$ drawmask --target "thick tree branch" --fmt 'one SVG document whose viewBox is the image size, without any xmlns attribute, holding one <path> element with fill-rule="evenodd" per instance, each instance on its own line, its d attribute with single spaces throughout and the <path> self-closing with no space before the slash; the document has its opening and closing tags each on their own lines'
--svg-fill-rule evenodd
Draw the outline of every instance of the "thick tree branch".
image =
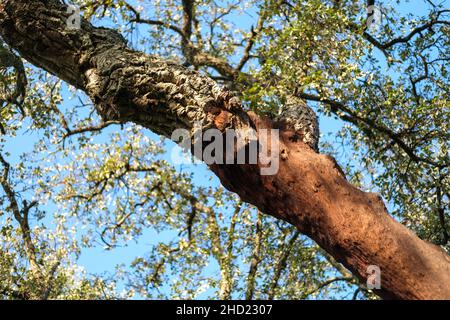
<svg viewBox="0 0 450 320">
<path fill-rule="evenodd" d="M 271 129 L 276 125 L 272 121 L 244 111 L 238 99 L 211 79 L 173 63 L 129 49 L 120 35 L 108 29 L 94 27 L 83 19 L 80 30 L 68 29 L 66 23 L 66 7 L 56 0 L 41 1 L 35 0 L 0 0 L 0 34 L 7 43 L 33 64 L 50 72 L 87 93 L 104 121 L 131 121 L 168 137 L 177 128 L 193 129 L 195 121 L 200 121 L 202 129 L 216 128 L 225 133 L 227 128 L 244 129 Z M 381 290 L 375 290 L 381 297 L 404 299 L 450 299 L 450 258 L 442 249 L 419 239 L 409 230 L 389 216 L 383 203 L 378 195 L 360 191 L 348 183 L 331 157 L 317 154 L 301 141 L 292 141 L 292 132 L 282 131 L 279 152 L 285 155 L 281 161 L 278 173 L 272 176 L 261 176 L 261 165 L 210 165 L 211 169 L 228 189 L 239 194 L 243 201 L 254 204 L 263 212 L 289 222 L 311 238 L 359 278 L 360 282 L 366 282 L 368 265 L 378 265 L 382 272 Z"/>
</svg>

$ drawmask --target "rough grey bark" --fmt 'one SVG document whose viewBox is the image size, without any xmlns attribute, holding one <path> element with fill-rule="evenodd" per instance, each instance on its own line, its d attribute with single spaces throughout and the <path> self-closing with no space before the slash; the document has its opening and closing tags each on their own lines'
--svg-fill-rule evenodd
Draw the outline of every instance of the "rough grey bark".
<svg viewBox="0 0 450 320">
<path fill-rule="evenodd" d="M 192 129 L 195 121 L 202 121 L 203 129 L 213 127 L 225 132 L 227 128 L 254 128 L 258 130 L 277 126 L 273 121 L 243 111 L 238 99 L 207 77 L 165 60 L 128 49 L 122 37 L 114 31 L 95 27 L 83 20 L 81 30 L 66 29 L 66 7 L 55 0 L 0 0 L 0 33 L 4 40 L 30 62 L 50 72 L 87 93 L 94 103 L 98 112 L 104 120 L 133 121 L 167 137 L 176 128 Z M 262 212 L 287 221 L 296 226 L 298 230 L 310 237 L 361 280 L 366 282 L 368 265 L 377 265 L 381 268 L 382 288 L 376 291 L 382 298 L 413 299 L 450 299 L 450 258 L 442 249 L 420 239 L 390 216 L 378 195 L 360 191 L 348 183 L 332 157 L 317 154 L 301 141 L 293 141 L 293 131 L 281 130 L 280 151 L 283 155 L 278 174 L 271 176 L 261 176 L 260 165 L 210 165 L 211 169 L 228 189 L 239 194 L 242 199 L 257 206 Z"/>
<path fill-rule="evenodd" d="M 210 79 L 175 63 L 128 49 L 125 41 L 122 36 L 113 30 L 94 27 L 84 20 L 80 30 L 67 28 L 67 15 L 62 7 L 58 6 L 58 1 L 49 1 L 45 6 L 39 1 L 11 3 L 3 1 L 5 12 L 11 13 L 15 23 L 9 24 L 7 20 L 3 20 L 3 38 L 21 53 L 22 57 L 37 66 L 46 70 L 87 93 L 95 104 L 98 112 L 105 121 L 115 120 L 132 121 L 143 125 L 157 133 L 169 137 L 175 128 L 184 128 L 191 129 L 195 121 L 200 121 L 205 129 L 213 126 L 214 117 L 224 109 L 230 111 L 228 115 L 233 116 L 233 106 L 237 105 L 236 112 L 240 112 L 239 122 L 246 117 L 239 108 L 239 101 Z"/>
</svg>

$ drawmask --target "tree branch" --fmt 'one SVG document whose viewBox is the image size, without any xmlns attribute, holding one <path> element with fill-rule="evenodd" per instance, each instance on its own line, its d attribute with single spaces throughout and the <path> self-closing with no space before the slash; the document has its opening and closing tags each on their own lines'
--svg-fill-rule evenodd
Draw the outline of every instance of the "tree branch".
<svg viewBox="0 0 450 320">
<path fill-rule="evenodd" d="M 252 300 L 254 296 L 255 286 L 255 281 L 259 263 L 260 263 L 261 259 L 260 254 L 261 256 L 261 249 L 263 233 L 262 226 L 262 220 L 263 216 L 261 212 L 258 210 L 257 217 L 255 226 L 255 230 L 254 247 L 252 251 L 252 255 L 248 274 L 247 279 L 247 288 L 245 298 L 247 300 Z"/>
<path fill-rule="evenodd" d="M 117 32 L 103 28 L 96 28 L 83 19 L 79 30 L 67 29 L 66 7 L 56 0 L 0 0 L 0 34 L 7 43 L 33 64 L 50 72 L 87 93 L 104 121 L 131 121 L 169 137 L 175 128 L 192 129 L 199 120 L 202 124 L 201 129 L 215 128 L 224 133 L 230 128 L 261 131 L 276 128 L 272 120 L 245 112 L 238 99 L 211 79 L 171 62 L 127 48 L 124 40 Z M 291 141 L 291 132 L 281 130 L 279 149 L 272 151 L 285 154 L 275 175 L 267 176 L 261 175 L 262 164 L 225 165 L 215 164 L 208 165 L 226 188 L 238 194 L 242 200 L 255 205 L 263 212 L 291 223 L 334 257 L 363 282 L 367 279 L 367 266 L 376 265 L 382 269 L 381 289 L 374 291 L 383 298 L 412 299 L 450 299 L 450 258 L 441 248 L 421 240 L 405 227 L 389 216 L 383 202 L 378 195 L 360 191 L 347 182 L 332 157 L 317 154 L 301 141 Z M 270 152 L 271 148 L 264 140 L 258 140 Z"/>
<path fill-rule="evenodd" d="M 21 210 L 16 198 L 16 194 L 11 186 L 9 182 L 10 164 L 6 161 L 0 152 L 0 162 L 3 167 L 3 174 L 0 178 L 0 183 L 5 193 L 10 204 L 10 208 L 16 221 L 18 222 L 21 232 L 21 234 L 28 260 L 30 264 L 32 275 L 42 287 L 41 289 L 44 290 L 45 286 L 44 276 L 37 258 L 37 251 L 35 246 L 31 237 L 31 231 L 28 220 L 29 213 L 30 209 L 36 206 L 38 202 L 34 201 L 28 203 L 24 200 L 23 207 Z M 43 298 L 42 294 L 37 298 Z"/>
<path fill-rule="evenodd" d="M 267 294 L 269 300 L 273 300 L 278 286 L 279 280 L 283 272 L 286 268 L 287 264 L 287 260 L 291 253 L 294 245 L 296 241 L 300 235 L 301 232 L 295 231 L 291 238 L 289 239 L 288 243 L 284 243 L 280 251 L 280 255 L 277 260 L 274 272 L 274 276 L 271 283 Z"/>
</svg>

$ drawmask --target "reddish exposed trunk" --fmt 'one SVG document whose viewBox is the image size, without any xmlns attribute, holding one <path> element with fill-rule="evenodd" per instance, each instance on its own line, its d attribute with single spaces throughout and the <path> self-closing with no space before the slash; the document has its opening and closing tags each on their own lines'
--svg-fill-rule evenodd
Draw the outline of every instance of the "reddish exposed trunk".
<svg viewBox="0 0 450 320">
<path fill-rule="evenodd" d="M 176 128 L 192 129 L 194 121 L 202 121 L 204 129 L 214 127 L 224 132 L 229 128 L 254 128 L 258 130 L 276 126 L 272 121 L 243 111 L 237 99 L 210 79 L 172 63 L 128 49 L 119 35 L 110 30 L 95 28 L 84 20 L 80 30 L 67 30 L 66 25 L 66 9 L 55 0 L 43 1 L 0 0 L 0 33 L 6 42 L 32 63 L 50 72 L 87 93 L 95 104 L 100 115 L 106 120 L 133 121 L 167 137 Z M 329 156 L 317 154 L 302 142 L 291 142 L 292 132 L 282 131 L 279 153 L 283 155 L 277 175 L 265 176 L 260 174 L 260 165 L 210 165 L 211 169 L 228 189 L 239 194 L 243 200 L 256 206 L 263 212 L 287 221 L 311 238 L 364 282 L 367 277 L 367 266 L 376 264 L 381 270 L 381 289 L 376 291 L 382 298 L 411 299 L 450 299 L 450 258 L 441 248 L 421 240 L 409 230 L 390 217 L 378 194 L 361 192 L 346 180 L 336 162 Z"/>
</svg>

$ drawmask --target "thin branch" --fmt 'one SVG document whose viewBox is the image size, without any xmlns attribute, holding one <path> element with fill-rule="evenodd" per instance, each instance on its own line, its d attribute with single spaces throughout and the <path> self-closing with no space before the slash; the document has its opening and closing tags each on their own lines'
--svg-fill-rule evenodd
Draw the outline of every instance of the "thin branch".
<svg viewBox="0 0 450 320">
<path fill-rule="evenodd" d="M 356 300 L 359 293 L 360 293 L 361 289 L 359 288 L 357 288 L 354 292 L 352 296 L 352 300 Z"/>
<path fill-rule="evenodd" d="M 237 70 L 241 71 L 250 58 L 250 53 L 255 43 L 257 37 L 261 32 L 263 28 L 266 15 L 265 11 L 262 11 L 259 16 L 256 28 L 252 27 L 251 26 L 250 36 L 247 43 L 246 47 L 245 47 L 243 56 L 239 62 L 236 68 Z"/>
<path fill-rule="evenodd" d="M 374 119 L 365 118 L 359 115 L 344 104 L 338 101 L 325 98 L 312 94 L 302 92 L 297 95 L 306 100 L 327 104 L 331 109 L 331 111 L 339 116 L 343 120 L 354 124 L 361 128 L 360 124 L 366 125 L 370 128 L 374 129 L 388 137 L 400 148 L 415 162 L 421 162 L 426 163 L 438 168 L 444 168 L 450 166 L 450 162 L 440 163 L 420 156 L 416 154 L 413 148 L 409 146 L 401 139 L 401 135 L 392 131 L 391 129 L 382 124 L 377 123 Z M 341 112 L 347 113 L 342 115 Z"/>
<path fill-rule="evenodd" d="M 133 6 L 125 2 L 125 6 L 131 11 L 133 12 L 134 16 L 134 18 L 130 19 L 130 22 L 151 25 L 160 26 L 165 27 L 175 32 L 181 36 L 182 38 L 186 38 L 187 37 L 183 30 L 178 27 L 174 25 L 168 24 L 162 21 L 150 19 L 147 19 L 141 18 L 140 12 L 136 10 Z"/>
<path fill-rule="evenodd" d="M 255 282 L 258 266 L 261 260 L 260 253 L 261 255 L 261 246 L 263 234 L 262 226 L 262 222 L 263 214 L 258 210 L 257 216 L 257 220 L 255 226 L 255 233 L 254 244 L 250 266 L 247 278 L 247 288 L 245 298 L 247 300 L 252 300 L 254 296 L 255 286 Z"/>
<path fill-rule="evenodd" d="M 68 129 L 68 132 L 63 136 L 63 140 L 64 140 L 69 137 L 75 135 L 88 132 L 98 132 L 112 125 L 120 125 L 124 123 L 120 121 L 108 121 L 95 126 L 90 126 L 72 130 L 73 129 Z"/>
<path fill-rule="evenodd" d="M 354 280 L 355 279 L 351 276 L 349 277 L 338 277 L 330 279 L 327 280 L 318 285 L 316 288 L 308 292 L 303 295 L 302 299 L 304 299 L 311 295 L 336 282 L 344 281 L 346 282 L 350 282 Z"/>
<path fill-rule="evenodd" d="M 25 68 L 21 58 L 13 53 L 14 52 L 4 46 L 2 40 L 0 40 L 0 68 L 7 68 L 11 67 L 15 69 L 16 75 L 16 86 L 12 94 L 8 94 L 1 99 L 7 102 L 15 104 L 19 109 L 23 116 L 25 113 L 22 107 L 24 101 L 26 96 L 27 90 L 27 78 Z"/>
<path fill-rule="evenodd" d="M 194 0 L 182 0 L 183 14 L 183 24 L 182 28 L 183 34 L 184 34 L 186 39 L 190 39 L 192 32 L 192 25 L 194 13 Z"/>
<path fill-rule="evenodd" d="M 26 201 L 22 210 L 21 210 L 17 200 L 16 195 L 9 182 L 8 178 L 10 170 L 10 164 L 6 161 L 0 152 L 0 162 L 4 169 L 3 174 L 0 178 L 0 183 L 5 193 L 10 204 L 10 208 L 16 221 L 18 222 L 21 230 L 22 238 L 24 242 L 26 254 L 30 263 L 31 269 L 33 275 L 39 283 L 44 284 L 44 280 L 40 266 L 37 260 L 37 251 L 31 237 L 31 230 L 28 221 L 29 210 L 38 204 L 32 201 L 29 205 Z"/>
<path fill-rule="evenodd" d="M 449 240 L 449 236 L 447 230 L 447 225 L 445 219 L 445 210 L 442 204 L 442 185 L 444 177 L 440 169 L 439 171 L 439 176 L 438 183 L 436 189 L 437 209 L 439 220 L 442 230 L 443 239 L 442 240 L 441 245 L 445 245 L 447 244 Z"/>
<path fill-rule="evenodd" d="M 399 37 L 391 40 L 385 43 L 382 43 L 377 40 L 371 36 L 366 32 L 363 34 L 365 35 L 367 40 L 373 44 L 373 45 L 381 50 L 386 50 L 397 44 L 402 43 L 406 43 L 410 41 L 415 35 L 420 33 L 421 32 L 431 28 L 435 25 L 437 24 L 441 24 L 450 25 L 450 22 L 443 20 L 434 20 L 428 22 L 421 26 L 414 29 L 407 35 L 403 37 Z"/>
<path fill-rule="evenodd" d="M 275 292 L 278 286 L 279 281 L 281 277 L 282 272 L 286 269 L 287 263 L 287 259 L 288 259 L 296 241 L 300 235 L 300 232 L 296 230 L 291 238 L 286 245 L 285 243 L 275 266 L 274 277 L 271 283 L 268 291 L 268 295 L 267 300 L 274 300 Z"/>
</svg>

